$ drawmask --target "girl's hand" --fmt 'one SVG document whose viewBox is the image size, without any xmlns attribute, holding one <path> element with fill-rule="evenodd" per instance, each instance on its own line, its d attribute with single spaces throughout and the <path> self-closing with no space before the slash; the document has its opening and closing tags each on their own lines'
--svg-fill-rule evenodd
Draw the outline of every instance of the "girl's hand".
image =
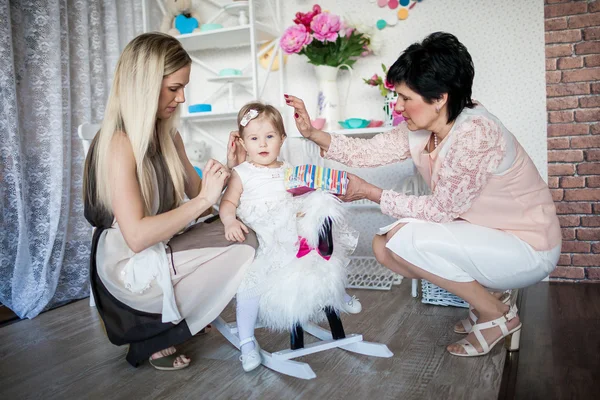
<svg viewBox="0 0 600 400">
<path fill-rule="evenodd" d="M 229 137 L 228 143 L 227 160 L 227 167 L 231 170 L 236 166 L 246 161 L 247 154 L 246 151 L 240 143 L 241 139 L 238 131 L 231 131 Z"/>
<path fill-rule="evenodd" d="M 314 129 L 312 126 L 310 117 L 302 100 L 294 96 L 289 95 L 285 95 L 286 100 L 286 104 L 294 108 L 294 116 L 296 125 L 298 129 L 302 136 L 308 139 L 312 136 Z"/>
<path fill-rule="evenodd" d="M 224 223 L 225 231 L 225 236 L 227 240 L 232 241 L 244 242 L 245 240 L 244 231 L 247 235 L 249 232 L 249 230 L 243 223 L 236 219 L 232 219 Z"/>
<path fill-rule="evenodd" d="M 216 203 L 221 195 L 226 181 L 229 177 L 230 174 L 225 166 L 213 159 L 210 159 L 203 170 L 203 177 L 201 190 L 197 198 L 205 198 L 212 206 Z"/>
</svg>

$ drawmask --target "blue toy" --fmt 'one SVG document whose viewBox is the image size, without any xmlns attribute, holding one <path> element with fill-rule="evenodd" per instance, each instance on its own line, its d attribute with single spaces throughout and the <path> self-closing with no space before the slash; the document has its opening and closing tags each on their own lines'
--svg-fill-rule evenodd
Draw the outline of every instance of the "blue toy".
<svg viewBox="0 0 600 400">
<path fill-rule="evenodd" d="M 192 17 L 188 17 L 183 14 L 179 14 L 175 19 L 175 28 L 182 34 L 186 34 L 193 33 L 194 29 L 198 28 L 199 24 L 197 19 Z"/>
<path fill-rule="evenodd" d="M 204 177 L 203 176 L 202 170 L 198 167 L 194 166 L 195 171 L 197 172 L 200 178 Z"/>
</svg>

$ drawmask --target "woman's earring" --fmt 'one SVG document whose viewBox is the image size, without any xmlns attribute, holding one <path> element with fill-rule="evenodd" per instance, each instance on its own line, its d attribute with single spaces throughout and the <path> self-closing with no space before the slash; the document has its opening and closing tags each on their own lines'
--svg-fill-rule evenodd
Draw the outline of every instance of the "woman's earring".
<svg viewBox="0 0 600 400">
<path fill-rule="evenodd" d="M 438 113 L 440 113 L 440 109 L 439 106 L 437 106 L 435 107 L 436 113 L 440 114 Z"/>
</svg>

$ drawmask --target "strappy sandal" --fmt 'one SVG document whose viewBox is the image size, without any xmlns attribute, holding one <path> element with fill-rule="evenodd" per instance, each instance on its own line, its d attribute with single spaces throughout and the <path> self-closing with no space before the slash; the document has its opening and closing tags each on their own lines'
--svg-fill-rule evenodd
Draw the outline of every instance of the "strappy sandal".
<svg viewBox="0 0 600 400">
<path fill-rule="evenodd" d="M 170 355 L 162 357 L 155 359 L 149 358 L 149 362 L 152 366 L 158 370 L 167 371 L 171 371 L 183 369 L 188 367 L 191 363 L 185 363 L 178 365 L 180 366 L 175 366 L 175 360 L 181 355 L 176 352 Z"/>
<path fill-rule="evenodd" d="M 453 330 L 455 333 L 462 334 L 467 334 L 471 332 L 474 323 L 476 323 L 478 318 L 473 312 L 474 308 L 471 306 L 469 306 L 469 314 L 468 318 L 459 321 L 460 325 L 461 323 L 465 331 L 461 331 L 457 329 L 455 323 Z M 503 292 L 502 296 L 499 299 L 501 302 L 507 305 L 510 305 L 512 292 L 511 289 Z M 473 321 L 473 323 L 470 322 Z"/>
<path fill-rule="evenodd" d="M 463 339 L 455 343 L 462 346 L 465 353 L 460 353 L 449 351 L 452 355 L 467 357 L 481 356 L 489 353 L 497 343 L 506 337 L 505 346 L 508 351 L 517 351 L 519 348 L 522 323 L 509 331 L 506 324 L 517 316 L 518 309 L 514 304 L 506 314 L 494 320 L 484 323 L 476 324 L 472 327 L 472 331 L 479 343 L 483 351 L 479 352 L 475 346 L 465 339 Z M 502 330 L 502 335 L 492 343 L 488 344 L 481 331 L 487 329 L 496 328 L 498 327 Z"/>
</svg>

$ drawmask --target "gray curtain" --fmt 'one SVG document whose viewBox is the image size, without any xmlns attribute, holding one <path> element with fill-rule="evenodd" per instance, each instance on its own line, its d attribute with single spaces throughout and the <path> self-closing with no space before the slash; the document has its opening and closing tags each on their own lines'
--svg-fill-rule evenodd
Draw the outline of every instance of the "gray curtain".
<svg viewBox="0 0 600 400">
<path fill-rule="evenodd" d="M 0 0 L 0 301 L 22 318 L 32 318 L 46 309 L 89 295 L 88 271 L 91 228 L 84 218 L 81 193 L 84 152 L 77 135 L 77 126 L 83 123 L 101 121 L 116 62 L 125 44 L 142 30 L 142 0 Z"/>
</svg>

